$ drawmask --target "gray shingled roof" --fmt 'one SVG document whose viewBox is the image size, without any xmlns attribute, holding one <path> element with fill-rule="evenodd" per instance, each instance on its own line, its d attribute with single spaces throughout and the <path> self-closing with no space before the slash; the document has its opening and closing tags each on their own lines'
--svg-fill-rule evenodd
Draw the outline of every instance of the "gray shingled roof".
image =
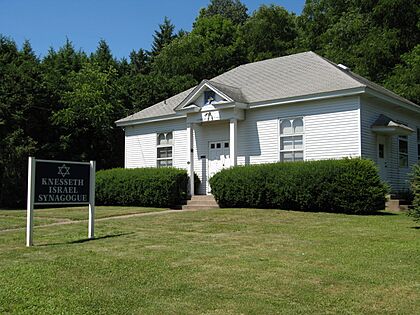
<svg viewBox="0 0 420 315">
<path fill-rule="evenodd" d="M 240 88 L 228 85 L 213 81 L 209 81 L 209 83 L 217 89 L 225 94 L 234 100 L 234 101 L 239 102 L 247 103 L 248 102 L 245 97 L 244 97 Z"/>
<path fill-rule="evenodd" d="M 174 108 L 180 104 L 190 93 L 195 87 L 189 89 L 156 104 L 129 116 L 119 120 L 116 122 L 117 124 L 129 121 L 158 117 L 170 115 L 175 113 Z"/>
<path fill-rule="evenodd" d="M 292 55 L 241 65 L 210 80 L 211 84 L 222 89 L 230 86 L 230 93 L 240 91 L 240 97 L 248 103 L 254 103 L 324 93 L 363 87 L 369 87 L 376 91 L 401 100 L 407 103 L 414 104 L 376 84 L 349 71 L 344 70 L 333 63 L 312 52 L 305 52 Z M 175 114 L 174 109 L 193 91 L 194 87 L 166 100 L 118 121 L 117 124 L 136 120 L 146 119 Z"/>
</svg>

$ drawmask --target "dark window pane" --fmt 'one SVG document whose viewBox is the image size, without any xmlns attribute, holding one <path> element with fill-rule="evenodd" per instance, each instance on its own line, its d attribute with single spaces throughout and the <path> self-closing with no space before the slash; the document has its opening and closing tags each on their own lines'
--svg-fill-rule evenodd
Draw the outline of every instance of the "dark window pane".
<svg viewBox="0 0 420 315">
<path fill-rule="evenodd" d="M 160 158 L 168 158 L 172 157 L 172 147 L 165 147 L 161 148 L 158 148 L 157 153 L 157 157 Z"/>
<path fill-rule="evenodd" d="M 400 154 L 399 157 L 399 166 L 402 167 L 408 167 L 408 156 L 403 154 Z"/>
<path fill-rule="evenodd" d="M 417 147 L 418 151 L 418 159 L 420 162 L 420 142 Z"/>
<path fill-rule="evenodd" d="M 229 148 L 229 144 L 227 141 L 225 144 L 224 142 L 224 147 L 227 148 Z"/>
<path fill-rule="evenodd" d="M 170 159 L 166 159 L 168 160 L 158 160 L 157 162 L 157 166 L 160 167 L 172 167 L 173 163 L 174 162 Z"/>
<path fill-rule="evenodd" d="M 210 147 L 212 148 L 210 149 L 214 149 L 215 148 L 215 144 L 213 142 Z"/>
<path fill-rule="evenodd" d="M 404 153 L 407 154 L 408 152 L 408 141 L 404 139 L 401 139 L 400 137 L 399 142 L 399 151 L 400 153 Z"/>
<path fill-rule="evenodd" d="M 384 144 L 379 144 L 378 149 L 378 154 L 379 158 L 384 158 Z"/>
<path fill-rule="evenodd" d="M 217 143 L 216 146 L 217 148 L 221 148 L 221 143 Z"/>
</svg>

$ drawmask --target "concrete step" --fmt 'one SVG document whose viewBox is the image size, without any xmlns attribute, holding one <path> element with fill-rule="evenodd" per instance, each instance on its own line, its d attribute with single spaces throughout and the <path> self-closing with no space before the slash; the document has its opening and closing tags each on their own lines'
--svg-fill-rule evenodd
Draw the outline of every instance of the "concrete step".
<svg viewBox="0 0 420 315">
<path fill-rule="evenodd" d="M 199 200 L 193 199 L 195 200 L 188 200 L 187 203 L 189 205 L 210 205 L 208 206 L 214 205 L 218 205 L 216 201 L 214 200 Z"/>
<path fill-rule="evenodd" d="M 195 195 L 191 197 L 191 200 L 212 200 L 216 201 L 215 200 L 214 196 L 210 195 Z"/>
<path fill-rule="evenodd" d="M 187 205 L 183 205 L 182 208 L 183 210 L 206 209 L 210 209 L 219 208 L 219 207 L 213 195 L 193 195 L 191 199 L 187 201 Z"/>
<path fill-rule="evenodd" d="M 182 208 L 182 210 L 203 210 L 216 209 L 220 207 L 216 206 L 218 207 L 201 206 L 197 206 L 183 205 Z"/>
<path fill-rule="evenodd" d="M 395 199 L 390 199 L 386 202 L 385 207 L 386 210 L 395 211 L 406 211 L 408 210 L 408 206 L 405 200 Z"/>
</svg>

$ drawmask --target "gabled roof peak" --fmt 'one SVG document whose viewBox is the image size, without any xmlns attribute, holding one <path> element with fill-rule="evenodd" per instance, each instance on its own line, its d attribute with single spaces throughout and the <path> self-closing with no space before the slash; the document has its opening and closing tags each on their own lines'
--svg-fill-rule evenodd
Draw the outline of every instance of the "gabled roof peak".
<svg viewBox="0 0 420 315">
<path fill-rule="evenodd" d="M 222 83 L 216 82 L 210 80 L 204 79 L 185 97 L 179 105 L 174 108 L 175 111 L 181 110 L 187 108 L 193 100 L 197 98 L 202 91 L 207 88 L 212 90 L 216 93 L 227 102 L 238 102 L 242 103 L 246 102 L 246 101 L 241 92 L 240 88 L 235 87 L 230 85 L 226 85 Z"/>
</svg>

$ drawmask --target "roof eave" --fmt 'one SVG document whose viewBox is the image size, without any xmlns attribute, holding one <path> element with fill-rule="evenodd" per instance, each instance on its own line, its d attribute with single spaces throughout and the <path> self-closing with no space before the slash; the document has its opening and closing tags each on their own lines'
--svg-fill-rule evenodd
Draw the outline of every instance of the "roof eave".
<svg viewBox="0 0 420 315">
<path fill-rule="evenodd" d="M 372 126 L 371 129 L 374 132 L 378 134 L 385 135 L 408 135 L 413 134 L 414 130 L 406 126 L 398 125 L 400 126 Z"/>
<path fill-rule="evenodd" d="M 395 97 L 389 96 L 374 90 L 370 88 L 366 88 L 366 94 L 376 97 L 385 101 L 389 102 L 406 109 L 420 113 L 420 106 L 407 100 L 403 101 Z"/>
<path fill-rule="evenodd" d="M 301 96 L 297 96 L 285 98 L 274 100 L 270 100 L 258 102 L 250 103 L 249 105 L 249 109 L 263 107 L 272 106 L 291 103 L 313 101 L 332 98 L 359 95 L 365 93 L 366 87 L 361 85 L 361 87 L 357 87 L 343 90 L 333 91 L 321 93 L 315 93 Z"/>
<path fill-rule="evenodd" d="M 182 115 L 178 114 L 174 113 L 176 114 L 165 115 L 156 117 L 152 117 L 136 119 L 126 121 L 122 121 L 120 120 L 115 122 L 116 126 L 120 127 L 124 127 L 129 126 L 142 124 L 156 122 L 177 119 L 186 118 L 186 115 Z"/>
</svg>

